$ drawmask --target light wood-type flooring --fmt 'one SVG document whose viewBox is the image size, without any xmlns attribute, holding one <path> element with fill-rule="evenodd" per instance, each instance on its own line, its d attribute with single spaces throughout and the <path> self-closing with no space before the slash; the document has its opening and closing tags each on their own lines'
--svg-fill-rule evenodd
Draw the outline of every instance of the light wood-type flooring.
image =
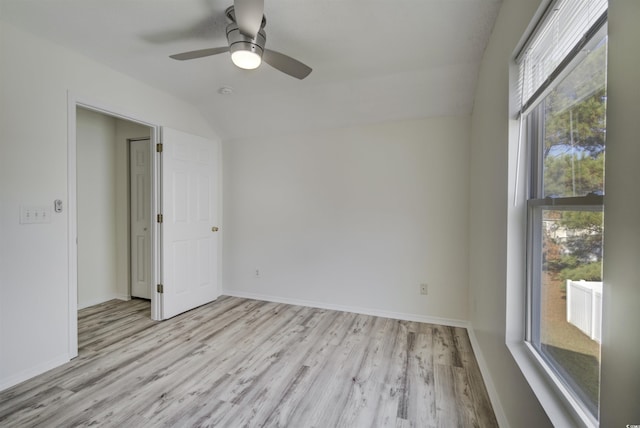
<svg viewBox="0 0 640 428">
<path fill-rule="evenodd" d="M 79 356 L 69 363 L 0 393 L 0 427 L 69 427 L 73 426 L 128 427 L 368 427 L 496 427 L 497 423 L 465 329 L 232 297 L 221 297 L 216 301 L 163 322 L 150 321 L 149 302 L 141 300 L 108 302 L 79 311 Z"/>
</svg>

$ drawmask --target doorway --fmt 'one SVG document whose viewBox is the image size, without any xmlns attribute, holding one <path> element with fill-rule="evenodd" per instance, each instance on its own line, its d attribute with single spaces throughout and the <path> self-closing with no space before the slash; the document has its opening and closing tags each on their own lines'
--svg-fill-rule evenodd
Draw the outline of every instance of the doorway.
<svg viewBox="0 0 640 428">
<path fill-rule="evenodd" d="M 129 144 L 103 144 L 107 149 L 101 154 L 95 155 L 99 164 L 110 158 L 115 145 L 115 165 L 107 171 L 118 171 L 103 182 L 116 184 L 115 197 L 107 185 L 97 191 L 94 178 L 85 179 L 78 172 L 86 166 L 79 156 L 77 116 L 85 112 L 108 123 L 106 127 L 120 141 L 149 138 L 150 195 L 149 214 L 150 219 L 151 315 L 152 320 L 162 320 L 215 300 L 220 294 L 221 261 L 219 223 L 221 216 L 221 170 L 220 166 L 221 144 L 219 140 L 204 138 L 166 127 L 159 126 L 118 113 L 113 109 L 82 101 L 69 93 L 68 102 L 68 188 L 69 319 L 68 351 L 71 359 L 78 355 L 78 286 L 81 273 L 79 255 L 91 247 L 81 241 L 93 228 L 98 229 L 93 219 L 113 213 L 117 221 L 107 222 L 117 236 L 103 261 L 91 255 L 103 271 L 110 263 L 118 278 L 125 278 L 116 282 L 120 288 L 108 291 L 126 299 L 130 298 L 131 226 L 128 220 L 131 204 L 128 168 Z M 103 205 L 89 203 L 82 212 L 78 191 L 86 184 L 90 196 Z M 80 223 L 84 215 L 89 232 L 81 233 Z M 129 132 L 132 128 L 145 130 L 148 136 L 142 136 L 140 132 Z M 90 131 L 91 138 L 101 134 Z M 94 240 L 95 245 L 101 245 L 100 240 Z"/>
<path fill-rule="evenodd" d="M 151 215 L 150 128 L 102 113 L 78 107 L 76 112 L 77 164 L 78 291 L 78 310 L 113 299 L 129 300 L 132 296 L 151 299 L 151 250 L 150 239 Z"/>
<path fill-rule="evenodd" d="M 152 282 L 152 240 L 151 217 L 153 213 L 152 147 L 153 127 L 110 114 L 106 112 L 78 105 L 74 106 L 75 134 L 75 211 L 71 194 L 69 200 L 69 211 L 76 214 L 76 266 L 69 271 L 76 274 L 76 293 L 70 292 L 70 300 L 75 297 L 75 310 L 81 309 L 114 299 L 129 300 L 133 295 L 151 300 L 153 310 L 153 296 L 150 289 Z M 143 162 L 134 187 L 131 182 L 131 144 L 138 152 L 132 164 Z M 134 206 L 131 199 L 133 187 L 135 198 L 138 192 L 144 196 Z M 134 279 L 144 279 L 147 285 L 142 291 L 139 286 L 141 281 L 134 281 L 138 287 L 133 287 Z M 132 239 L 140 226 L 144 235 Z M 140 245 L 132 247 L 131 243 L 137 241 Z M 145 222 L 140 219 L 141 215 L 147 217 Z M 146 148 L 146 154 L 139 153 Z"/>
</svg>

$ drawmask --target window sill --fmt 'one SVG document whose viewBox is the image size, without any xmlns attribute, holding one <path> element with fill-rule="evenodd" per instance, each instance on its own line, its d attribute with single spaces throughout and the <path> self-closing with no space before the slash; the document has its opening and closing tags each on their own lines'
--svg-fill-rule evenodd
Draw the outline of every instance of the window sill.
<svg viewBox="0 0 640 428">
<path fill-rule="evenodd" d="M 519 341 L 507 342 L 507 346 L 520 369 L 553 425 L 557 427 L 571 427 L 578 426 L 590 428 L 597 428 L 598 424 L 588 415 L 583 411 L 568 393 L 563 392 L 564 387 L 555 380 L 555 376 L 551 374 L 527 342 Z"/>
</svg>

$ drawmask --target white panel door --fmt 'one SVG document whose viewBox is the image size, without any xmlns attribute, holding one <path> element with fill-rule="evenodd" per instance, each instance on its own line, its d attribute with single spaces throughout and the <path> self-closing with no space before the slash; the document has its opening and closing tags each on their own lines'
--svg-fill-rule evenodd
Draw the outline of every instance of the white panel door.
<svg viewBox="0 0 640 428">
<path fill-rule="evenodd" d="M 131 256 L 130 271 L 131 281 L 131 296 L 136 297 L 151 299 L 151 249 L 150 238 L 151 230 L 150 211 L 151 205 L 150 144 L 150 140 L 130 141 L 130 231 L 131 241 L 130 246 Z"/>
<path fill-rule="evenodd" d="M 219 296 L 218 277 L 218 225 L 219 195 L 218 191 L 219 153 L 219 143 L 164 127 L 162 133 L 163 150 L 161 156 L 162 185 L 161 196 L 162 215 L 161 276 L 163 285 L 162 302 L 162 318 L 166 319 L 214 300 Z"/>
</svg>

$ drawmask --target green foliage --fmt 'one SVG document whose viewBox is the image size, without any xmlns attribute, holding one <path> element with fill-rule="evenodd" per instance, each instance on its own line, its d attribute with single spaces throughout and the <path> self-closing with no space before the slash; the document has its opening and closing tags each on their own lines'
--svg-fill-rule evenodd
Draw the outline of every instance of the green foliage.
<svg viewBox="0 0 640 428">
<path fill-rule="evenodd" d="M 606 136 L 606 45 L 604 41 L 544 99 L 544 145 L 543 149 L 544 169 L 544 196 L 566 197 L 571 196 L 582 196 L 592 192 L 604 192 L 604 156 Z"/>
<path fill-rule="evenodd" d="M 577 281 L 579 280 L 592 281 L 602 281 L 602 262 L 594 262 L 592 263 L 585 264 L 572 268 L 566 268 L 559 272 L 558 278 L 565 282 L 569 279 Z"/>
<path fill-rule="evenodd" d="M 553 272 L 561 272 L 568 269 L 574 269 L 580 265 L 578 259 L 571 255 L 563 255 L 549 262 L 548 265 L 549 269 Z"/>
<path fill-rule="evenodd" d="M 602 191 L 604 188 L 604 153 L 600 153 L 594 157 L 590 157 L 584 156 L 580 158 L 572 158 L 572 155 L 568 154 L 556 156 L 548 156 L 544 162 L 544 177 L 545 195 L 566 196 L 582 196 L 592 192 Z"/>
<path fill-rule="evenodd" d="M 572 99 L 558 89 L 551 93 L 545 104 L 545 154 L 549 154 L 554 146 L 563 146 L 567 148 L 573 147 L 592 156 L 603 152 L 605 145 L 605 129 L 606 91 L 603 78 L 601 88 L 585 99 Z"/>
<path fill-rule="evenodd" d="M 560 222 L 562 226 L 570 230 L 593 234 L 602 234 L 603 224 L 603 215 L 601 211 L 563 211 Z"/>
<path fill-rule="evenodd" d="M 550 231 L 545 231 L 543 242 L 543 268 L 555 274 L 562 280 L 571 279 L 600 280 L 601 276 L 602 245 L 603 229 L 603 213 L 599 211 L 570 211 L 555 210 L 547 212 L 547 219 L 554 220 L 555 224 Z M 551 234 L 559 231 L 561 228 L 564 233 L 562 238 L 553 238 Z"/>
<path fill-rule="evenodd" d="M 564 244 L 569 253 L 578 260 L 578 262 L 583 264 L 602 260 L 603 226 L 603 213 L 598 211 L 563 211 L 560 223 L 568 232 L 568 236 Z"/>
<path fill-rule="evenodd" d="M 576 145 L 591 155 L 595 155 L 604 151 L 605 134 L 606 124 L 605 120 L 606 100 L 606 69 L 607 43 L 604 39 L 549 95 L 545 101 L 545 154 L 555 145 Z"/>
<path fill-rule="evenodd" d="M 606 63 L 607 45 L 605 39 L 546 97 L 538 113 L 543 115 L 544 130 L 540 130 L 544 143 L 542 148 L 544 196 L 559 197 L 583 196 L 593 192 L 602 194 L 604 190 L 606 126 Z M 559 279 L 592 280 L 601 280 L 603 224 L 603 211 L 590 211 L 551 209 L 544 211 L 543 268 Z"/>
</svg>

